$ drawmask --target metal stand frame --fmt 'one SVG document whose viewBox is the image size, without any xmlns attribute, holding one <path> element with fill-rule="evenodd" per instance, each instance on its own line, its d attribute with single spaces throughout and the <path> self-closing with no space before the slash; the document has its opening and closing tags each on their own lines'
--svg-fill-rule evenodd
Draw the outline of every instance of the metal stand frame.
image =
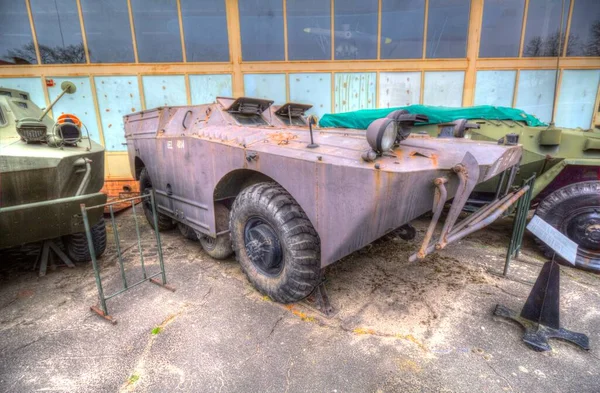
<svg viewBox="0 0 600 393">
<path fill-rule="evenodd" d="M 560 268 L 554 259 L 545 263 L 520 314 L 502 305 L 497 305 L 493 315 L 511 319 L 519 323 L 525 330 L 523 341 L 531 348 L 537 351 L 545 351 L 552 350 L 547 339 L 556 338 L 571 342 L 585 350 L 589 350 L 589 338 L 584 334 L 571 331 L 560 327 L 559 294 Z"/>
<path fill-rule="evenodd" d="M 317 311 L 322 314 L 326 317 L 330 318 L 334 316 L 337 312 L 330 303 L 328 294 L 327 293 L 325 285 L 325 280 L 323 280 L 303 302 L 309 307 Z"/>
<path fill-rule="evenodd" d="M 37 258 L 35 266 L 39 261 L 39 271 L 38 276 L 41 277 L 45 276 L 47 271 L 48 261 L 52 259 L 52 255 L 51 250 L 57 256 L 65 263 L 67 267 L 72 268 L 76 267 L 71 260 L 52 240 L 47 240 L 43 242 L 39 257 Z"/>
<path fill-rule="evenodd" d="M 113 324 L 117 322 L 109 313 L 107 308 L 106 301 L 118 295 L 123 293 L 136 286 L 148 281 L 152 283 L 174 292 L 176 288 L 167 285 L 166 275 L 164 265 L 160 235 L 158 229 L 158 222 L 154 190 L 150 190 L 150 193 L 144 195 L 94 206 L 88 207 L 84 204 L 80 204 L 89 248 L 92 260 L 99 300 L 100 307 L 93 305 L 89 309 L 99 315 Z M 92 239 L 90 223 L 87 215 L 87 211 L 93 209 L 105 208 L 109 209 L 116 248 L 120 269 L 123 288 L 113 294 L 106 296 L 103 289 L 102 282 Z M 123 258 L 120 246 L 118 231 L 114 216 L 113 205 L 120 204 L 130 201 L 136 226 L 137 242 L 143 276 L 143 279 L 133 284 L 128 284 L 125 273 Z M 149 199 L 152 207 L 154 228 L 160 272 L 148 276 L 144 263 L 138 219 L 135 204 L 141 200 L 143 204 L 145 198 Z M 160 282 L 154 277 L 161 276 Z"/>
<path fill-rule="evenodd" d="M 515 217 L 513 223 L 512 234 L 506 256 L 505 264 L 503 272 L 503 276 L 506 277 L 509 271 L 510 263 L 512 258 L 518 258 L 521 250 L 523 237 L 525 231 L 528 212 L 531 202 L 534 182 L 537 174 L 533 173 L 531 177 L 523 181 L 523 188 L 527 186 L 529 187 L 524 196 L 517 202 Z"/>
</svg>

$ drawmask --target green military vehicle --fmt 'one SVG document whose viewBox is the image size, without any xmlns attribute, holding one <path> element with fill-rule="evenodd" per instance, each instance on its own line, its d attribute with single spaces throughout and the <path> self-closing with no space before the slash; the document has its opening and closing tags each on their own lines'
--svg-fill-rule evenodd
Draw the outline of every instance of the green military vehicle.
<svg viewBox="0 0 600 393">
<path fill-rule="evenodd" d="M 0 87 L 0 250 L 35 242 L 43 242 L 42 259 L 47 258 L 50 249 L 65 259 L 64 252 L 51 241 L 61 237 L 70 261 L 80 262 L 91 260 L 81 215 L 80 204 L 91 206 L 106 203 L 106 195 L 100 192 L 104 182 L 104 148 L 81 133 L 83 125 L 75 115 L 63 114 L 54 121 L 47 115 L 52 106 L 65 94 L 75 93 L 76 87 L 72 82 L 63 82 L 61 93 L 47 109 L 43 110 L 32 102 L 28 92 Z M 91 211 L 90 221 L 96 223 L 92 229 L 96 255 L 102 255 L 106 246 L 106 231 L 101 208 Z"/>
<path fill-rule="evenodd" d="M 408 107 L 357 111 L 323 116 L 320 127 L 331 127 L 366 128 L 373 119 L 384 117 L 394 110 L 403 109 L 411 113 L 421 113 L 428 116 L 430 122 L 415 126 L 414 131 L 441 138 L 462 138 L 484 141 L 500 141 L 504 143 L 508 139 L 523 145 L 523 154 L 516 181 L 530 177 L 534 172 L 537 176 L 532 197 L 532 207 L 536 209 L 536 214 L 552 225 L 578 244 L 578 254 L 576 265 L 580 268 L 600 273 L 600 130 L 569 129 L 546 125 L 533 116 L 515 108 L 484 106 L 453 108 L 412 105 Z M 481 184 L 475 189 L 474 198 L 484 202 L 494 195 L 499 178 Z"/>
</svg>

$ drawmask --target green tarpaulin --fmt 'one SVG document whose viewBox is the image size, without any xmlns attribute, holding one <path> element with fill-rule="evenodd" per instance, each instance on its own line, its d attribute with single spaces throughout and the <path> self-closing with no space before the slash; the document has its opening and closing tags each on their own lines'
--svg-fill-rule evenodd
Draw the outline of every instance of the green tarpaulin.
<svg viewBox="0 0 600 393">
<path fill-rule="evenodd" d="M 410 113 L 427 115 L 430 121 L 425 124 L 435 124 L 449 122 L 459 119 L 478 119 L 524 121 L 530 126 L 545 126 L 547 125 L 535 117 L 519 109 L 486 105 L 460 108 L 444 107 L 420 105 L 411 105 L 409 106 L 392 108 L 360 110 L 351 112 L 332 114 L 325 114 L 321 119 L 319 123 L 320 127 L 330 127 L 360 129 L 366 129 L 371 122 L 377 119 L 382 118 L 393 111 L 402 109 L 406 110 Z"/>
</svg>

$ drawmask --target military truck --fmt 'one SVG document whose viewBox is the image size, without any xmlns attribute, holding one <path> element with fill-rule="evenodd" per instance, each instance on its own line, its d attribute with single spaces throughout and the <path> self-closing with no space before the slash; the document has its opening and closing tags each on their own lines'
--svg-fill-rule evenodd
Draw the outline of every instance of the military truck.
<svg viewBox="0 0 600 393">
<path fill-rule="evenodd" d="M 453 108 L 414 105 L 400 108 L 411 113 L 428 113 L 429 124 L 417 124 L 415 131 L 441 138 L 464 138 L 476 141 L 504 141 L 507 135 L 524 146 L 523 157 L 516 178 L 517 183 L 533 174 L 537 175 L 532 194 L 532 208 L 536 208 L 536 214 L 552 225 L 578 244 L 577 267 L 600 274 L 600 130 L 559 128 L 547 125 L 521 110 L 513 108 L 485 106 Z M 321 120 L 321 126 L 343 126 L 366 128 L 373 119 L 383 117 L 398 108 L 351 112 L 324 116 Z M 474 202 L 487 203 L 494 195 L 498 179 L 493 179 L 480 185 L 475 189 Z M 540 242 L 541 246 L 548 257 L 552 257 L 549 250 Z"/>
<path fill-rule="evenodd" d="M 31 100 L 28 92 L 0 87 L 0 249 L 53 239 L 62 238 L 69 258 L 76 262 L 91 260 L 80 210 L 81 203 L 91 206 L 106 203 L 106 195 L 99 192 L 104 183 L 104 148 L 82 134 L 83 123 L 74 115 L 64 113 L 54 121 L 47 115 L 51 108 L 65 94 L 73 94 L 77 89 L 73 83 L 66 81 L 61 84 L 62 92 L 47 109 L 42 110 Z M 106 246 L 106 231 L 101 209 L 94 209 L 89 220 L 94 223 L 92 231 L 96 255 L 102 255 Z"/>
<path fill-rule="evenodd" d="M 526 189 L 508 192 L 493 206 L 486 207 L 467 222 L 455 222 L 475 185 L 516 167 L 521 157 L 521 146 L 456 139 L 439 139 L 426 135 L 410 135 L 412 124 L 427 120 L 423 116 L 399 112 L 373 122 L 366 131 L 349 132 L 341 129 L 313 131 L 314 122 L 304 114 L 312 106 L 292 103 L 276 107 L 271 100 L 242 97 L 236 99 L 219 97 L 215 103 L 191 106 L 161 107 L 124 116 L 125 134 L 131 169 L 139 181 L 141 193 L 155 192 L 159 216 L 157 225 L 161 231 L 179 224 L 189 228 L 198 236 L 205 251 L 214 258 L 226 258 L 234 253 L 248 279 L 258 290 L 279 302 L 294 302 L 308 296 L 321 281 L 321 269 L 431 210 L 435 212 L 420 250 L 410 257 L 415 261 L 458 240 L 491 222 L 523 195 Z M 431 241 L 444 204 L 453 198 L 451 210 L 436 241 Z M 151 226 L 151 206 L 143 205 Z"/>
</svg>

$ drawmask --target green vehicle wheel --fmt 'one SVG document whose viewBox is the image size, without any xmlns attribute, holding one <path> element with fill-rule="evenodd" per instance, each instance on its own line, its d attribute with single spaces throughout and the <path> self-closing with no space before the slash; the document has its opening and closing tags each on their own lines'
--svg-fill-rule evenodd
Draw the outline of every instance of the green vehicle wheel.
<svg viewBox="0 0 600 393">
<path fill-rule="evenodd" d="M 85 231 L 64 236 L 63 241 L 69 258 L 75 262 L 86 262 L 91 261 L 91 256 Z M 106 248 L 107 242 L 105 221 L 102 217 L 98 222 L 90 228 L 96 258 L 99 258 L 104 252 Z"/>
<path fill-rule="evenodd" d="M 587 181 L 571 184 L 555 191 L 544 199 L 537 208 L 536 214 L 578 244 L 578 250 L 576 262 L 576 267 L 600 274 L 600 181 Z M 542 246 L 547 256 L 551 257 L 551 251 Z"/>
</svg>

